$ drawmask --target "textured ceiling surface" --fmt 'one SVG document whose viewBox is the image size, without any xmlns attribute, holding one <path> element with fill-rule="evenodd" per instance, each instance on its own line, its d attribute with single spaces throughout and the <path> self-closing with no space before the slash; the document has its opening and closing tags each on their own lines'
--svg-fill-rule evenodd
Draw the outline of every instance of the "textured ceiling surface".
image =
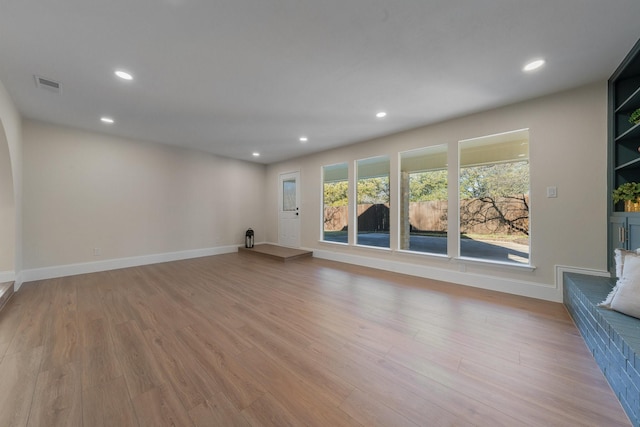
<svg viewBox="0 0 640 427">
<path fill-rule="evenodd" d="M 96 1 L 92 0 L 3 0 L 0 4 L 0 78 L 23 117 L 119 136 L 193 148 L 233 158 L 270 163 L 372 138 L 607 79 L 640 36 L 640 0 L 487 0 L 482 2 L 455 0 L 135 0 Z M 61 83 L 60 94 L 36 87 L 34 74 Z M 524 63 L 539 56 L 547 60 L 545 67 L 531 74 L 522 73 Z M 121 81 L 112 74 L 119 67 L 134 75 L 132 82 Z M 112 117 L 116 123 L 107 126 L 99 121 L 102 116 Z M 377 111 L 387 111 L 387 118 L 376 119 Z M 308 143 L 298 142 L 300 136 L 308 136 Z M 260 158 L 252 158 L 253 151 L 261 152 Z"/>
</svg>

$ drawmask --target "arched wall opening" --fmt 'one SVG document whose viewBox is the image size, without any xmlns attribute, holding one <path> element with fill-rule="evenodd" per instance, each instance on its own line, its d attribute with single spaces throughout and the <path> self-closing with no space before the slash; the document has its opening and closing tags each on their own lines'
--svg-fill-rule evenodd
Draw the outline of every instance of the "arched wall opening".
<svg viewBox="0 0 640 427">
<path fill-rule="evenodd" d="M 8 142 L 2 120 L 0 120 L 0 283 L 13 281 L 15 277 L 16 228 L 16 216 L 14 188 L 11 161 Z"/>
</svg>

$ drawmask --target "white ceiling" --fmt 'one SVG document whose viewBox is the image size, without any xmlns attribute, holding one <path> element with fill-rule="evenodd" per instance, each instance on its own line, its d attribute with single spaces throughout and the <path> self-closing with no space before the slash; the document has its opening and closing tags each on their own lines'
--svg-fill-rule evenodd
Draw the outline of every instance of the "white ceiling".
<svg viewBox="0 0 640 427">
<path fill-rule="evenodd" d="M 636 0 L 241 0 L 1 0 L 0 5 L 0 78 L 24 117 L 121 136 L 200 149 L 223 156 L 266 163 L 279 161 L 606 79 L 640 36 L 640 1 Z M 34 74 L 61 82 L 60 95 L 35 87 Z M 544 68 L 528 75 L 520 70 L 527 60 L 542 56 L 548 61 Z M 121 81 L 112 74 L 116 68 L 126 69 L 136 77 L 132 82 Z M 99 119 L 106 114 L 116 119 L 113 125 L 103 125 Z M 385 119 L 374 118 L 376 111 L 388 111 Z M 310 139 L 305 145 L 297 140 L 303 135 Z M 254 150 L 263 154 L 257 160 L 251 156 Z"/>
</svg>

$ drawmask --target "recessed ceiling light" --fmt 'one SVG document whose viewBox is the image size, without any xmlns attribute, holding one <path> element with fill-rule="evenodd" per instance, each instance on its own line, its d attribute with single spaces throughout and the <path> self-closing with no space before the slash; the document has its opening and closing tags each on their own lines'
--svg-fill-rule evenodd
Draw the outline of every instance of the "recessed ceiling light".
<svg viewBox="0 0 640 427">
<path fill-rule="evenodd" d="M 127 81 L 133 80 L 133 76 L 129 73 L 125 71 L 121 70 L 116 70 L 115 73 L 116 76 L 124 80 L 129 80 Z"/>
<path fill-rule="evenodd" d="M 258 152 L 254 152 L 251 154 L 255 157 L 259 157 L 260 155 L 260 153 Z"/>
<path fill-rule="evenodd" d="M 538 59 L 528 63 L 523 67 L 523 71 L 528 72 L 536 70 L 543 66 L 545 64 L 545 60 L 543 59 Z"/>
<path fill-rule="evenodd" d="M 383 118 L 388 114 L 385 112 L 378 112 L 376 115 L 377 118 Z"/>
<path fill-rule="evenodd" d="M 101 121 L 106 124 L 113 124 L 115 120 L 109 117 L 101 117 Z"/>
<path fill-rule="evenodd" d="M 303 143 L 308 141 L 308 138 L 306 137 L 300 137 L 299 140 L 300 142 L 304 142 Z"/>
</svg>

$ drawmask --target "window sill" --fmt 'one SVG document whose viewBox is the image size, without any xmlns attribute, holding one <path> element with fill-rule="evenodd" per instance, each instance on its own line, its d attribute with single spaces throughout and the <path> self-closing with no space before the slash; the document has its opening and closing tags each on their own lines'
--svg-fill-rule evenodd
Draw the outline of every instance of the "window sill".
<svg viewBox="0 0 640 427">
<path fill-rule="evenodd" d="M 537 268 L 535 266 L 528 264 L 521 264 L 510 262 L 506 262 L 487 260 L 477 258 L 459 257 L 454 257 L 455 260 L 464 264 L 481 265 L 485 265 L 503 267 L 515 269 L 520 270 L 533 271 Z"/>
<path fill-rule="evenodd" d="M 376 250 L 388 252 L 392 252 L 390 248 L 385 247 L 373 246 L 359 244 L 355 244 L 354 247 L 359 248 Z"/>
<path fill-rule="evenodd" d="M 429 257 L 445 259 L 450 259 L 450 257 L 446 254 L 427 252 L 404 250 L 400 249 L 395 252 L 402 254 L 415 255 Z"/>
<path fill-rule="evenodd" d="M 349 244 L 344 242 L 340 242 L 325 240 L 319 240 L 318 243 L 325 244 L 343 246 L 348 247 L 349 245 Z"/>
</svg>

